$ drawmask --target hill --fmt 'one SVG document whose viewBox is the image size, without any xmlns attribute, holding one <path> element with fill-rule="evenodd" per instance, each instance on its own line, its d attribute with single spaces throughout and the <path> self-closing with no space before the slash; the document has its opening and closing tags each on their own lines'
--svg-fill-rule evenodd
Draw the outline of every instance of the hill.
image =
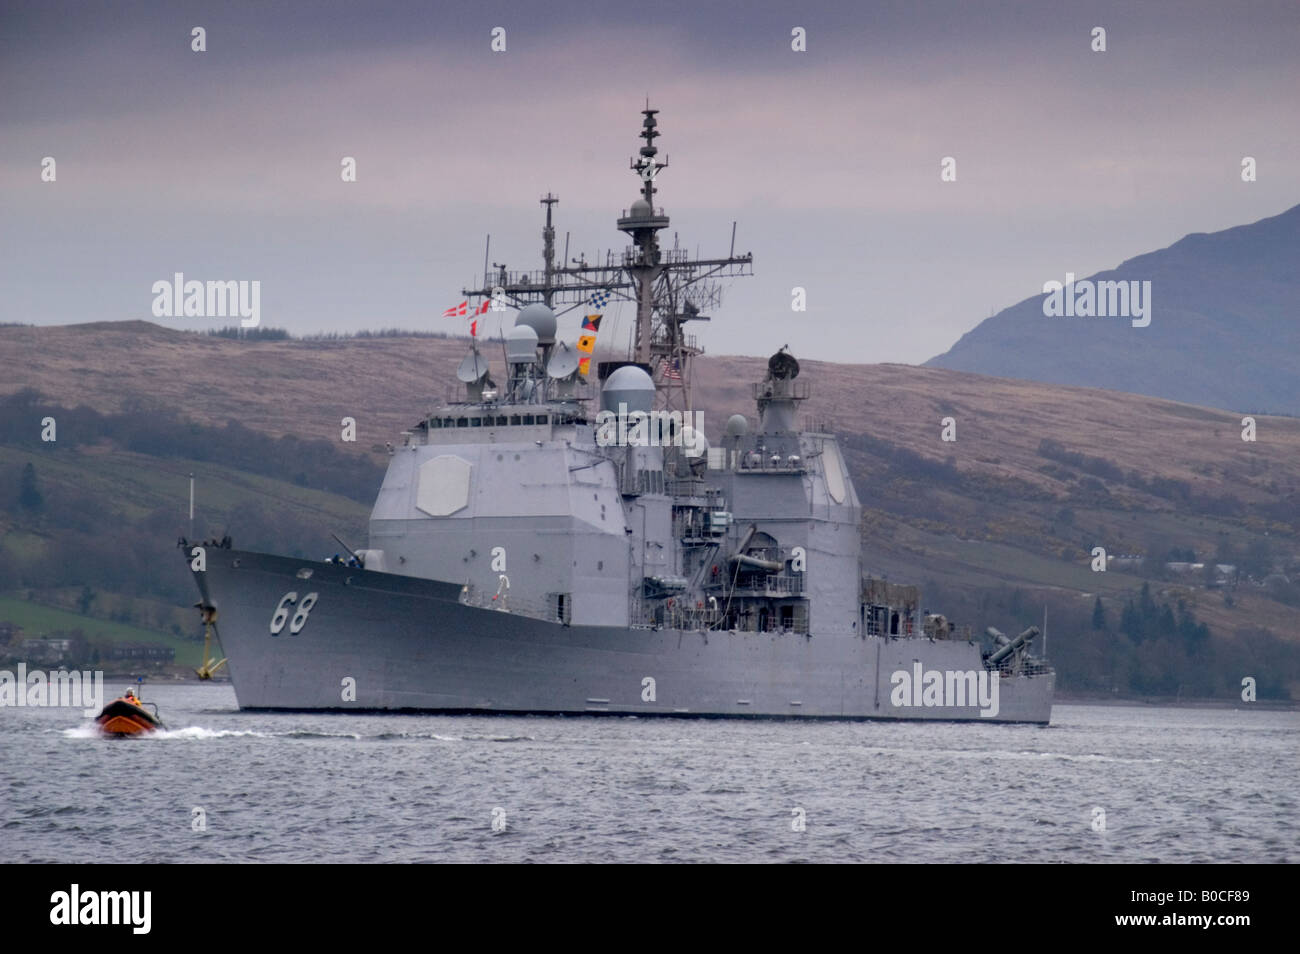
<svg viewBox="0 0 1300 954">
<path fill-rule="evenodd" d="M 1167 248 L 1127 260 L 1114 269 L 1088 277 L 1088 281 L 1150 281 L 1151 312 L 1149 326 L 1135 327 L 1129 318 L 1049 317 L 1044 313 L 1044 294 L 1035 295 L 990 317 L 960 339 L 949 351 L 930 360 L 926 366 L 1060 384 L 1104 388 L 1245 412 L 1300 415 L 1300 375 L 1295 374 L 1300 353 L 1300 204 L 1279 215 L 1219 232 L 1191 234 Z M 1065 267 L 1059 275 L 1043 276 L 1044 281 L 1065 282 Z"/>
</svg>

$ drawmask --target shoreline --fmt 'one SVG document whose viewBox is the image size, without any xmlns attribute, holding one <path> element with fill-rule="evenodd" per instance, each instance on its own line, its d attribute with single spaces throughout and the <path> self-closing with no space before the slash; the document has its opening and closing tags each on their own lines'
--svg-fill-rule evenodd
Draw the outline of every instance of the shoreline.
<svg viewBox="0 0 1300 954">
<path fill-rule="evenodd" d="M 1139 706 L 1169 708 L 1240 709 L 1265 709 L 1273 711 L 1300 711 L 1300 703 L 1292 700 L 1277 700 L 1265 699 L 1252 702 L 1245 702 L 1238 699 L 1229 700 L 1212 698 L 1142 697 L 1119 697 L 1057 692 L 1053 705 L 1081 705 L 1105 707 L 1132 707 Z"/>
</svg>

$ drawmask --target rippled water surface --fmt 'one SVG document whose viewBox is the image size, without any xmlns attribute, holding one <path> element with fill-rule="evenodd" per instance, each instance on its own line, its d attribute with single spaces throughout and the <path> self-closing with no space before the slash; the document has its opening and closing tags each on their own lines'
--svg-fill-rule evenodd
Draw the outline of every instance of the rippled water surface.
<svg viewBox="0 0 1300 954">
<path fill-rule="evenodd" d="M 171 730 L 147 739 L 101 739 L 76 709 L 0 708 L 0 861 L 948 861 L 1293 862 L 1300 860 L 1300 712 L 1057 705 L 1051 727 L 966 724 L 795 722 L 605 718 L 385 716 L 239 713 L 228 685 L 147 687 Z M 194 808 L 202 808 L 207 831 L 193 831 Z"/>
</svg>

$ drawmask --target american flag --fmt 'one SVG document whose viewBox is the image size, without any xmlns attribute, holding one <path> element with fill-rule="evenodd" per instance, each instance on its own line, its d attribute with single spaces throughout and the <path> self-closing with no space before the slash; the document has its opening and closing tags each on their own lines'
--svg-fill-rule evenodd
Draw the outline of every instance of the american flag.
<svg viewBox="0 0 1300 954">
<path fill-rule="evenodd" d="M 602 290 L 593 294 L 589 299 L 592 306 L 598 310 L 603 309 L 611 297 L 611 293 L 607 290 Z"/>
<path fill-rule="evenodd" d="M 680 366 L 677 359 L 671 359 L 665 363 L 663 375 L 664 379 L 681 380 Z"/>
</svg>

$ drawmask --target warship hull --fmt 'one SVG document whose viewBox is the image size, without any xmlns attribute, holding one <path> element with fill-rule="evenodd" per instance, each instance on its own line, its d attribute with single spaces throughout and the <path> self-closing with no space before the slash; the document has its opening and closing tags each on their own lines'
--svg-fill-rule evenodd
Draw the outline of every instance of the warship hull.
<svg viewBox="0 0 1300 954">
<path fill-rule="evenodd" d="M 725 717 L 936 720 L 1046 724 L 1050 721 L 1055 675 L 985 675 L 992 698 L 977 699 L 972 677 L 969 697 L 922 693 L 919 684 L 924 673 L 985 673 L 979 646 L 973 642 L 915 637 L 839 636 L 569 625 L 513 612 L 463 604 L 458 584 L 338 565 L 230 549 L 209 549 L 205 569 L 193 573 L 205 604 L 216 609 L 220 638 L 240 708 L 252 710 L 335 710 Z"/>
</svg>

